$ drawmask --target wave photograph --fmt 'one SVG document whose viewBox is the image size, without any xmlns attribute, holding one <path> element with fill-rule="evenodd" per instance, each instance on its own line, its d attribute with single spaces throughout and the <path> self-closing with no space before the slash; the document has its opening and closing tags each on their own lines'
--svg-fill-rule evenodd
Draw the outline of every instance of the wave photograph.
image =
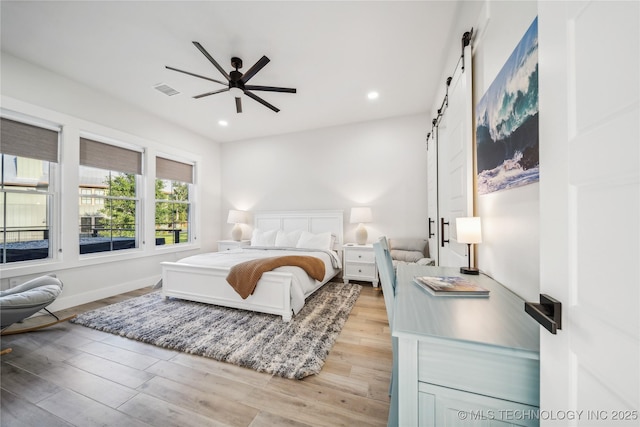
<svg viewBox="0 0 640 427">
<path fill-rule="evenodd" d="M 527 31 L 476 107 L 476 134 L 478 185 L 478 191 L 480 195 L 533 183 L 539 181 L 539 148 L 538 105 L 538 35 L 536 18 Z"/>
</svg>

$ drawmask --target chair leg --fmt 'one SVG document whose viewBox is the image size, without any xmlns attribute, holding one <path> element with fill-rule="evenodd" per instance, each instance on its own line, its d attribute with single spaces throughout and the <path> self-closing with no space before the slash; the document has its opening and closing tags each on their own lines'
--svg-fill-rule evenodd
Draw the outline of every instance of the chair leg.
<svg viewBox="0 0 640 427">
<path fill-rule="evenodd" d="M 12 348 L 7 348 L 5 349 L 0 351 L 0 356 L 3 355 L 7 354 L 12 352 Z"/>
<path fill-rule="evenodd" d="M 21 333 L 34 331 L 61 323 L 69 320 L 78 316 L 75 314 L 61 319 L 56 316 L 54 316 L 57 320 L 53 322 L 48 323 L 27 328 L 14 330 L 3 330 L 0 336 L 12 335 Z"/>
</svg>

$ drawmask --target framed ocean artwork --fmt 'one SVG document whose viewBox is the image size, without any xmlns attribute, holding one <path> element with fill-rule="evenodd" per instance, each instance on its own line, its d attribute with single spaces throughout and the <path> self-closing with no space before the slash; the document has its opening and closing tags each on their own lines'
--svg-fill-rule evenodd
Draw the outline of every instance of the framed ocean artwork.
<svg viewBox="0 0 640 427">
<path fill-rule="evenodd" d="M 477 159 L 477 186 L 479 195 L 526 185 L 539 181 L 538 68 L 538 34 L 536 17 L 490 86 L 477 105 L 475 111 L 476 116 L 475 123 Z"/>
</svg>

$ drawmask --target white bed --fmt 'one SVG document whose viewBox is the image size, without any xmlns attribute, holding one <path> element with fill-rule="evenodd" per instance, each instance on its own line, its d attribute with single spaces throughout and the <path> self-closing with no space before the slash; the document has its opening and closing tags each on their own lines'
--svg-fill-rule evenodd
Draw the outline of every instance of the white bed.
<svg viewBox="0 0 640 427">
<path fill-rule="evenodd" d="M 171 297 L 272 314 L 281 315 L 284 321 L 290 321 L 293 313 L 297 313 L 304 303 L 305 299 L 341 271 L 339 251 L 343 242 L 343 211 L 286 211 L 284 212 L 259 212 L 254 215 L 254 229 L 263 230 L 281 230 L 285 232 L 300 230 L 315 234 L 330 232 L 334 236 L 333 249 L 336 255 L 334 260 L 324 251 L 313 250 L 307 252 L 302 248 L 290 249 L 282 247 L 274 248 L 253 247 L 244 249 L 195 255 L 175 262 L 162 262 L 162 296 Z M 226 279 L 232 265 L 255 258 L 281 255 L 309 255 L 321 258 L 325 264 L 325 279 L 320 282 L 310 278 L 301 268 L 292 266 L 280 267 L 272 271 L 264 273 L 258 283 L 253 294 L 244 299 L 233 289 Z"/>
</svg>

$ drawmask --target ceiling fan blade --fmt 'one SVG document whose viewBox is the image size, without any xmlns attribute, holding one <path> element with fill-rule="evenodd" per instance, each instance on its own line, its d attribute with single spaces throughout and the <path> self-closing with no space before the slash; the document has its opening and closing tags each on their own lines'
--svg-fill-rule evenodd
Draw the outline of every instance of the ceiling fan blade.
<svg viewBox="0 0 640 427">
<path fill-rule="evenodd" d="M 245 91 L 244 94 L 258 102 L 269 108 L 275 112 L 279 112 L 280 110 L 263 99 L 248 91 Z"/>
<path fill-rule="evenodd" d="M 201 44 L 196 41 L 193 41 L 193 43 L 203 54 L 218 70 L 226 79 L 228 81 L 230 80 L 230 76 L 228 74 L 215 60 L 204 48 Z"/>
<path fill-rule="evenodd" d="M 277 87 L 263 86 L 245 85 L 245 89 L 248 90 L 268 91 L 275 92 L 292 93 L 296 93 L 296 89 L 294 88 L 287 88 Z"/>
<path fill-rule="evenodd" d="M 190 72 L 178 69 L 173 67 L 167 66 L 165 66 L 167 69 L 179 72 L 196 77 L 215 82 L 221 84 L 226 85 L 229 83 L 227 83 L 207 77 Z"/>
<path fill-rule="evenodd" d="M 246 73 L 244 73 L 241 79 L 242 82 L 245 83 L 250 79 L 268 63 L 270 62 L 269 58 L 265 56 L 261 56 L 263 57 L 257 61 Z"/>
<path fill-rule="evenodd" d="M 235 99 L 237 113 L 242 113 L 242 105 L 241 98 L 237 97 Z"/>
<path fill-rule="evenodd" d="M 194 97 L 192 98 L 197 99 L 223 92 L 229 91 L 229 88 L 225 88 L 220 90 L 209 92 L 194 96 Z"/>
</svg>

